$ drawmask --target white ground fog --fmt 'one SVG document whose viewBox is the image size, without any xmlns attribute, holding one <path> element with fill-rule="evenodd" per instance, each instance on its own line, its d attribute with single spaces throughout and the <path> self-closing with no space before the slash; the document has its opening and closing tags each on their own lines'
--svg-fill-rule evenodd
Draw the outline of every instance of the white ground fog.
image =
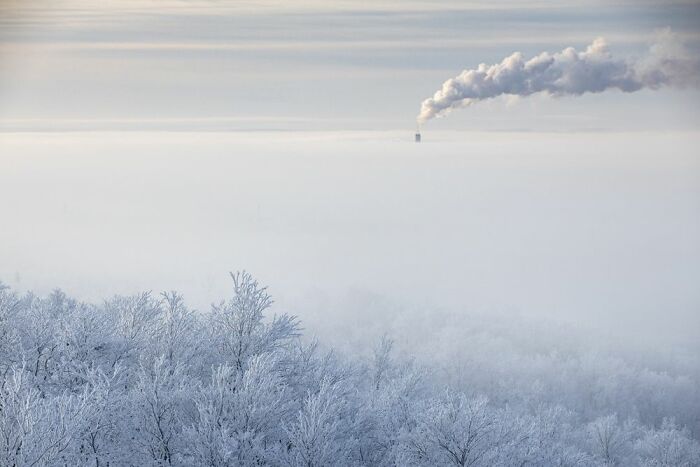
<svg viewBox="0 0 700 467">
<path fill-rule="evenodd" d="M 228 270 L 245 268 L 273 289 L 279 305 L 304 317 L 308 300 L 335 300 L 353 290 L 373 293 L 408 306 L 484 311 L 509 311 L 558 317 L 629 330 L 690 335 L 699 324 L 700 230 L 700 136 L 694 133 L 553 134 L 527 133 L 427 133 L 423 145 L 412 144 L 410 134 L 356 133 L 24 133 L 0 134 L 0 198 L 4 200 L 0 241 L 0 279 L 14 287 L 45 292 L 57 286 L 81 298 L 96 300 L 115 293 L 176 288 L 201 310 L 228 292 Z M 312 329 L 324 323 L 307 322 Z"/>
</svg>

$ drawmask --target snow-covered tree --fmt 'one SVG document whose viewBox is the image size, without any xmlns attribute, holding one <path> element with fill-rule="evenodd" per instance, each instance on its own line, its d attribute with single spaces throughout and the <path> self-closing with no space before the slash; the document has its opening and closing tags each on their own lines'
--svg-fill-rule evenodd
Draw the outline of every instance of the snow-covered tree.
<svg viewBox="0 0 700 467">
<path fill-rule="evenodd" d="M 210 383 L 200 388 L 195 395 L 196 414 L 194 423 L 185 431 L 188 442 L 188 457 L 197 465 L 222 466 L 263 464 L 271 458 L 276 458 L 281 447 L 280 441 L 283 431 L 281 423 L 289 414 L 290 401 L 286 396 L 287 388 L 277 369 L 277 357 L 273 354 L 262 354 L 249 359 L 243 372 L 225 364 L 214 369 Z"/>
<path fill-rule="evenodd" d="M 230 274 L 233 280 L 234 292 L 233 298 L 213 306 L 210 319 L 214 338 L 220 347 L 225 359 L 237 369 L 242 370 L 245 366 L 247 360 L 254 356 L 278 350 L 291 339 L 299 335 L 299 326 L 296 317 L 288 315 L 274 316 L 270 322 L 266 322 L 264 312 L 270 308 L 273 302 L 271 297 L 267 292 L 267 288 L 259 286 L 258 282 L 247 272 L 240 272 Z"/>
<path fill-rule="evenodd" d="M 27 381 L 32 374 L 21 368 L 12 371 L 5 385 L 0 391 L 0 465 L 14 466 L 61 465 L 69 458 L 71 449 L 77 441 L 85 423 L 95 406 L 93 388 L 87 385 L 80 394 L 63 393 L 55 396 L 44 396 Z"/>
<path fill-rule="evenodd" d="M 295 420 L 286 427 L 288 447 L 283 458 L 286 465 L 298 467 L 320 467 L 339 464 L 352 465 L 358 462 L 356 458 L 357 436 L 355 416 L 349 395 L 350 389 L 342 382 L 331 383 L 328 379 L 324 379 L 316 393 L 309 392 L 296 416 Z"/>
<path fill-rule="evenodd" d="M 498 437 L 497 419 L 485 396 L 470 398 L 463 394 L 453 394 L 448 392 L 444 397 L 428 400 L 423 404 L 417 426 L 408 436 L 406 443 L 412 460 L 419 465 L 454 465 L 463 467 L 478 465 L 490 457 L 500 445 L 501 441 Z"/>
<path fill-rule="evenodd" d="M 665 419 L 658 430 L 648 429 L 642 438 L 637 441 L 636 450 L 640 458 L 640 464 L 645 467 L 691 467 L 700 465 L 700 446 L 697 441 L 690 438 L 688 430 L 678 427 L 672 419 Z"/>
<path fill-rule="evenodd" d="M 601 461 L 605 466 L 615 466 L 628 464 L 632 448 L 631 440 L 634 435 L 634 423 L 631 421 L 621 424 L 616 414 L 612 414 L 606 416 L 600 417 L 588 424 L 587 428 L 591 449 L 595 457 Z"/>
<path fill-rule="evenodd" d="M 137 411 L 137 442 L 149 464 L 158 465 L 173 465 L 175 459 L 179 457 L 177 439 L 184 423 L 183 411 L 186 407 L 187 399 L 190 393 L 182 365 L 178 363 L 173 363 L 164 355 L 153 361 L 147 361 L 142 364 L 138 373 L 133 401 L 134 406 Z"/>
</svg>

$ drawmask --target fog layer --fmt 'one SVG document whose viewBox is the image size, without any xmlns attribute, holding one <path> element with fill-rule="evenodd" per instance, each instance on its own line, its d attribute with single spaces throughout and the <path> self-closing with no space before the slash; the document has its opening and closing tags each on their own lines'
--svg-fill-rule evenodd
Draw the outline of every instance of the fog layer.
<svg viewBox="0 0 700 467">
<path fill-rule="evenodd" d="M 18 289 L 45 292 L 58 285 L 79 298 L 96 300 L 114 293 L 177 288 L 200 310 L 226 291 L 226 271 L 246 267 L 275 289 L 279 305 L 304 317 L 304 310 L 345 301 L 355 290 L 377 295 L 405 307 L 487 312 L 494 311 L 544 315 L 637 333 L 650 328 L 653 334 L 687 335 L 699 325 L 700 294 L 700 160 L 695 153 L 700 137 L 690 133 L 613 134 L 427 133 L 423 145 L 410 143 L 410 135 L 379 133 L 21 133 L 0 135 L 0 197 L 4 204 L 0 233 L 0 279 Z M 330 314 L 306 322 L 311 327 L 333 321 Z"/>
</svg>

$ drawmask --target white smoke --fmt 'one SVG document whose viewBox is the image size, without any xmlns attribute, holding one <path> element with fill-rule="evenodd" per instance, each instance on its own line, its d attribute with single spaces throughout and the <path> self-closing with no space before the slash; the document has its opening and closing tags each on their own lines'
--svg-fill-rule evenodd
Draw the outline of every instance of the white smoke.
<svg viewBox="0 0 700 467">
<path fill-rule="evenodd" d="M 612 56 L 604 39 L 599 37 L 581 53 L 570 47 L 553 54 L 544 52 L 528 60 L 519 52 L 514 53 L 500 63 L 490 66 L 482 63 L 475 69 L 465 70 L 456 77 L 445 81 L 440 89 L 431 97 L 423 101 L 417 120 L 419 124 L 436 117 L 443 116 L 455 109 L 469 106 L 478 101 L 501 96 L 525 96 L 542 92 L 553 96 L 580 95 L 586 93 L 597 93 L 612 89 L 631 92 L 646 88 L 655 89 L 665 86 L 680 86 L 697 85 L 700 67 L 700 60 L 689 52 L 673 35 L 669 30 L 662 32 L 645 57 L 621 59 Z"/>
</svg>

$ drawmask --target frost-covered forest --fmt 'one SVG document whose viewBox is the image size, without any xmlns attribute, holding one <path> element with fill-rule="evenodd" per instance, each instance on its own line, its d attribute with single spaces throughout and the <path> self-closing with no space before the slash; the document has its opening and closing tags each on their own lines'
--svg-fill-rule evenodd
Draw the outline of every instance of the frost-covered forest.
<svg viewBox="0 0 700 467">
<path fill-rule="evenodd" d="M 343 466 L 362 465 L 555 466 L 594 465 L 700 466 L 700 395 L 697 356 L 690 353 L 646 364 L 614 355 L 541 351 L 523 355 L 515 350 L 519 322 L 495 339 L 486 332 L 451 332 L 432 342 L 415 342 L 416 351 L 452 340 L 463 341 L 444 366 L 396 348 L 389 336 L 377 340 L 372 349 L 364 352 L 332 351 L 333 342 L 319 343 L 303 334 L 302 323 L 293 315 L 275 314 L 271 295 L 247 273 L 232 274 L 232 296 L 204 311 L 193 311 L 177 292 L 113 297 L 100 304 L 80 303 L 58 290 L 46 297 L 18 293 L 0 286 L 0 466 L 245 465 Z"/>
</svg>

